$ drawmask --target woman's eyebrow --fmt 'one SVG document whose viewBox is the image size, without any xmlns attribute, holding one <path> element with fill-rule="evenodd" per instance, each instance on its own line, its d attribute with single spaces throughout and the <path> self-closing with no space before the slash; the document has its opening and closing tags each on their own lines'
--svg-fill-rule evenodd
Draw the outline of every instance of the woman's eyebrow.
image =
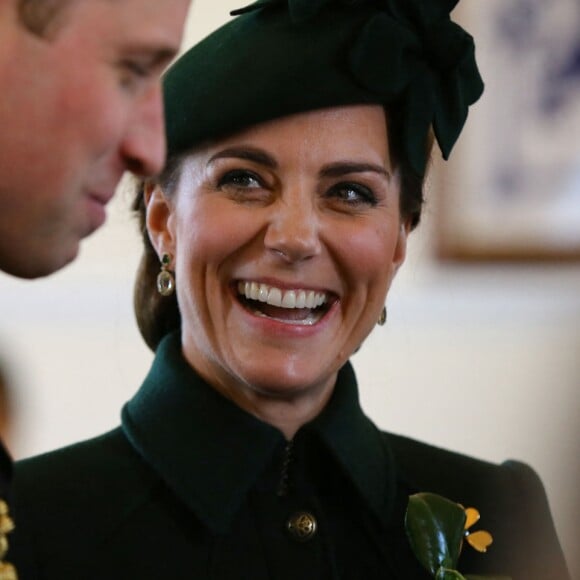
<svg viewBox="0 0 580 580">
<path fill-rule="evenodd" d="M 362 162 L 341 161 L 332 163 L 323 167 L 319 173 L 320 177 L 341 177 L 348 174 L 355 173 L 361 173 L 372 172 L 387 177 L 390 181 L 391 174 L 385 167 L 375 164 Z"/>
<path fill-rule="evenodd" d="M 274 158 L 263 150 L 251 147 L 231 147 L 220 151 L 211 156 L 208 162 L 208 165 L 219 159 L 230 158 L 234 158 L 248 160 L 275 170 L 279 166 Z"/>
<path fill-rule="evenodd" d="M 319 173 L 319 177 L 339 177 L 353 173 L 358 173 L 373 172 L 391 179 L 391 173 L 381 165 L 363 162 L 345 161 L 339 161 L 327 165 L 322 168 Z M 232 147 L 219 151 L 210 157 L 208 161 L 208 165 L 219 159 L 232 158 L 248 160 L 275 170 L 278 166 L 277 161 L 269 154 L 261 149 L 250 147 Z"/>
</svg>

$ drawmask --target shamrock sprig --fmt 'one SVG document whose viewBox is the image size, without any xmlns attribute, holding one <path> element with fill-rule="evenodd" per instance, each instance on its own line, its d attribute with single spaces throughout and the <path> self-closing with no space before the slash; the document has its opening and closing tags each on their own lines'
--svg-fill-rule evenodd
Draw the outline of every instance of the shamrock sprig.
<svg viewBox="0 0 580 580">
<path fill-rule="evenodd" d="M 473 547 L 481 552 L 485 552 L 492 541 L 491 534 L 482 530 L 473 532 L 468 530 L 479 518 L 479 512 L 473 508 L 465 508 L 461 505 L 436 494 L 428 493 L 420 493 L 410 496 L 405 519 L 405 528 L 412 549 L 421 564 L 437 580 L 511 580 L 506 576 L 497 575 L 491 576 L 462 575 L 456 568 L 464 539 Z"/>
</svg>

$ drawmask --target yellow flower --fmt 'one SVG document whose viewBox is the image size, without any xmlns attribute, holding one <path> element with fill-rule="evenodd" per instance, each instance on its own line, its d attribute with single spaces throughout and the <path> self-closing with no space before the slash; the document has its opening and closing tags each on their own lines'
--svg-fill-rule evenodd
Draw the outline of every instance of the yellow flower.
<svg viewBox="0 0 580 580">
<path fill-rule="evenodd" d="M 473 525 L 479 521 L 480 517 L 479 511 L 472 507 L 464 508 L 466 516 L 464 536 L 469 545 L 479 552 L 484 553 L 486 552 L 488 547 L 492 544 L 493 538 L 491 534 L 484 530 L 479 530 L 471 532 L 469 530 Z"/>
</svg>

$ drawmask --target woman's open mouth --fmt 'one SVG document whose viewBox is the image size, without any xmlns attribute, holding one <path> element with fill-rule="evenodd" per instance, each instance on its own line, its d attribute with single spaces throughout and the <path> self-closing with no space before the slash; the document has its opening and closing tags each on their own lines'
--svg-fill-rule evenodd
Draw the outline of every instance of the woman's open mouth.
<svg viewBox="0 0 580 580">
<path fill-rule="evenodd" d="M 329 309 L 334 299 L 328 293 L 304 289 L 283 289 L 252 281 L 238 281 L 237 286 L 239 299 L 244 308 L 255 315 L 272 319 L 287 324 L 309 326 L 316 324 Z"/>
</svg>

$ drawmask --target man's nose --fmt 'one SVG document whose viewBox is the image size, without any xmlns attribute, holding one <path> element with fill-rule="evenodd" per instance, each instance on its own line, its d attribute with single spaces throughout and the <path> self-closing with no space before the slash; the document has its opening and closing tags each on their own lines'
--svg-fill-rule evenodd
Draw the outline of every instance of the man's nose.
<svg viewBox="0 0 580 580">
<path fill-rule="evenodd" d="M 146 93 L 142 95 L 142 99 L 136 106 L 121 146 L 121 153 L 126 168 L 137 175 L 144 177 L 151 176 L 160 173 L 165 164 L 166 144 L 161 85 L 157 84 Z"/>
</svg>

